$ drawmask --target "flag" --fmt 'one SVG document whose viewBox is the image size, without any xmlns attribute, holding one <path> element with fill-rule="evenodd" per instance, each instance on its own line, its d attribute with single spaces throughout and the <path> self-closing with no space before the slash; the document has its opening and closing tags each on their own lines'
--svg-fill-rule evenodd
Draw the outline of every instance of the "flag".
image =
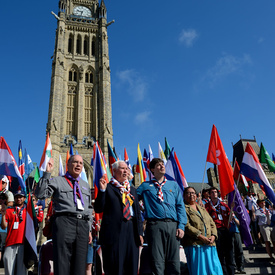
<svg viewBox="0 0 275 275">
<path fill-rule="evenodd" d="M 68 170 L 68 161 L 70 157 L 70 154 L 68 150 L 67 149 L 66 162 L 66 167 L 65 165 L 66 169 L 66 173 Z"/>
<path fill-rule="evenodd" d="M 25 161 L 25 172 L 26 178 L 28 177 L 35 168 L 31 159 L 28 153 L 27 152 L 26 147 L 25 149 L 25 155 L 24 153 Z"/>
<path fill-rule="evenodd" d="M 266 194 L 266 195 L 273 204 L 275 204 L 275 195 L 273 190 L 262 168 L 258 158 L 252 147 L 248 142 L 246 148 L 243 158 L 240 170 L 240 173 L 244 175 L 246 177 L 258 183 L 264 190 Z"/>
<path fill-rule="evenodd" d="M 167 160 L 168 160 L 171 152 L 171 149 L 165 136 L 165 148 L 164 153 Z"/>
<path fill-rule="evenodd" d="M 29 194 L 28 196 L 28 200 L 26 212 L 26 227 L 25 231 L 24 248 L 24 263 L 26 267 L 26 268 L 30 268 L 33 264 L 37 262 L 37 251 L 36 242 L 35 231 L 34 220 L 35 214 L 34 207 L 33 207 L 31 195 Z"/>
<path fill-rule="evenodd" d="M 82 170 L 79 176 L 80 176 L 80 178 L 88 183 L 88 181 L 86 173 L 84 166 L 83 164 Z"/>
<path fill-rule="evenodd" d="M 39 168 L 42 171 L 46 171 L 46 167 L 49 161 L 52 157 L 52 147 L 50 139 L 49 132 L 48 132 L 43 152 L 40 163 Z"/>
<path fill-rule="evenodd" d="M 175 150 L 174 152 L 174 156 L 177 166 L 179 170 L 180 174 L 181 175 L 184 188 L 188 187 L 188 184 L 183 171 L 177 156 Z"/>
<path fill-rule="evenodd" d="M 64 176 L 65 172 L 64 174 L 63 162 L 62 164 L 62 158 L 60 154 L 59 157 L 59 176 Z"/>
<path fill-rule="evenodd" d="M 3 137 L 1 137 L 0 140 L 0 175 L 4 175 L 13 177 L 17 178 L 21 187 L 21 190 L 26 191 L 26 186 L 19 171 L 18 167 L 15 160 L 10 148 Z"/>
<path fill-rule="evenodd" d="M 100 148 L 97 142 L 94 144 L 93 151 L 92 165 L 93 167 L 93 174 L 94 194 L 96 200 L 98 194 L 99 188 L 99 181 L 103 176 L 108 183 L 109 181 L 107 175 L 106 167 L 104 163 L 104 161 L 100 152 L 101 149 Z M 96 223 L 97 224 L 102 217 L 102 214 L 98 213 L 95 213 L 95 217 Z"/>
<path fill-rule="evenodd" d="M 236 184 L 234 184 L 234 186 L 235 190 L 234 190 L 228 194 L 228 205 L 230 206 L 233 200 L 233 198 L 235 203 L 235 204 L 234 208 L 233 208 L 240 223 L 239 230 L 243 241 L 246 246 L 247 247 L 253 244 L 253 241 L 250 232 L 250 218 L 245 207 L 239 192 L 236 186 Z M 235 191 L 236 192 L 235 199 L 234 200 L 234 195 Z"/>
<path fill-rule="evenodd" d="M 21 140 L 19 141 L 18 154 L 19 157 L 18 162 L 18 168 L 21 175 L 24 181 L 25 181 L 25 164 L 23 160 L 23 156 L 22 145 Z"/>
<path fill-rule="evenodd" d="M 133 178 L 133 174 L 131 165 L 129 159 L 126 149 L 125 147 L 124 150 L 124 160 L 130 170 L 130 174 L 131 178 Z"/>
<path fill-rule="evenodd" d="M 162 148 L 160 144 L 160 142 L 158 142 L 158 154 L 159 158 L 163 160 L 164 164 L 165 166 L 167 161 L 165 155 Z"/>
<path fill-rule="evenodd" d="M 166 176 L 168 179 L 172 179 L 171 178 L 177 182 L 179 186 L 182 193 L 183 195 L 184 187 L 184 179 L 181 174 L 178 166 L 176 161 L 174 157 L 174 155 L 173 148 L 172 151 L 171 150 L 170 155 L 165 167 L 166 171 Z"/>
<path fill-rule="evenodd" d="M 152 150 L 150 145 L 148 146 L 149 148 L 148 152 L 149 156 L 149 161 L 152 162 L 150 161 L 154 158 Z"/>
<path fill-rule="evenodd" d="M 36 168 L 34 178 L 35 182 L 38 183 L 40 178 L 40 172 L 38 167 L 36 165 Z"/>
<path fill-rule="evenodd" d="M 245 185 L 246 190 L 248 191 L 249 187 L 249 185 L 244 175 L 240 174 L 240 168 L 238 163 L 236 159 L 234 166 L 233 177 L 235 181 L 236 182 L 240 181 L 241 182 Z"/>
<path fill-rule="evenodd" d="M 143 157 L 143 161 L 145 169 L 148 173 L 150 172 L 149 165 L 150 162 L 149 157 L 147 153 L 146 149 L 144 149 Z"/>
<path fill-rule="evenodd" d="M 141 183 L 145 181 L 146 179 L 146 173 L 142 157 L 139 145 L 138 143 L 137 153 L 138 153 L 137 161 L 136 172 L 140 174 Z"/>
<path fill-rule="evenodd" d="M 260 151 L 260 163 L 267 163 L 268 167 L 271 172 L 275 172 L 275 165 L 265 148 L 261 142 Z"/>
<path fill-rule="evenodd" d="M 74 155 L 73 148 L 73 146 L 71 142 L 70 145 L 70 156 L 73 156 Z"/>
<path fill-rule="evenodd" d="M 117 160 L 117 158 L 115 154 L 108 141 L 107 139 L 108 148 L 109 162 L 109 166 L 112 174 L 113 174 L 112 167 L 112 166 Z"/>
<path fill-rule="evenodd" d="M 221 195 L 223 199 L 226 195 L 234 190 L 234 186 L 233 171 L 225 152 L 221 141 L 216 128 L 214 124 L 213 126 L 210 139 L 209 147 L 206 161 L 214 164 L 217 165 L 219 179 Z"/>
</svg>

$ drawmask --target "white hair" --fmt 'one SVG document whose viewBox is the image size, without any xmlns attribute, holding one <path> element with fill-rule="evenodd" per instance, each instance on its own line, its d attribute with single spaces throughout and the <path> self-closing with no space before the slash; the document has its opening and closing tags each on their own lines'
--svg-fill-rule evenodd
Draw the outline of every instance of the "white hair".
<svg viewBox="0 0 275 275">
<path fill-rule="evenodd" d="M 121 160 L 120 160 L 116 161 L 116 162 L 112 164 L 112 168 L 113 170 L 117 170 L 119 168 L 119 164 L 121 163 L 125 163 L 125 161 Z"/>
</svg>

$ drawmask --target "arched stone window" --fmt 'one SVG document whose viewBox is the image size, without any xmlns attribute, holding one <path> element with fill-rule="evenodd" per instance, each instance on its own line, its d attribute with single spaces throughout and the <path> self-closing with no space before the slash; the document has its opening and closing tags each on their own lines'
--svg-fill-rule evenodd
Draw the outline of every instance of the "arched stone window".
<svg viewBox="0 0 275 275">
<path fill-rule="evenodd" d="M 72 55 L 73 51 L 73 36 L 71 33 L 68 40 L 68 53 L 71 53 Z"/>
<path fill-rule="evenodd" d="M 85 83 L 93 83 L 93 74 L 91 70 L 90 69 L 86 71 L 85 76 Z"/>
<path fill-rule="evenodd" d="M 84 55 L 88 55 L 88 51 L 89 47 L 88 44 L 89 46 L 89 40 L 87 36 L 85 36 L 84 41 L 84 50 L 83 48 L 84 52 L 83 50 L 84 54 Z"/>
<path fill-rule="evenodd" d="M 77 54 L 81 54 L 81 46 L 82 42 L 81 37 L 79 34 L 77 38 L 76 52 Z"/>
</svg>

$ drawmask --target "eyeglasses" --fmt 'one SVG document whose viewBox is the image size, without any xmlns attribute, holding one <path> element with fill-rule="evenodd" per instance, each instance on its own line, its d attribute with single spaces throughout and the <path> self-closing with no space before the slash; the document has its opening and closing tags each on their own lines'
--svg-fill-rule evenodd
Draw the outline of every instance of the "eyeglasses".
<svg viewBox="0 0 275 275">
<path fill-rule="evenodd" d="M 194 192 L 186 192 L 186 195 L 191 196 L 192 195 L 196 195 L 196 193 Z"/>
</svg>

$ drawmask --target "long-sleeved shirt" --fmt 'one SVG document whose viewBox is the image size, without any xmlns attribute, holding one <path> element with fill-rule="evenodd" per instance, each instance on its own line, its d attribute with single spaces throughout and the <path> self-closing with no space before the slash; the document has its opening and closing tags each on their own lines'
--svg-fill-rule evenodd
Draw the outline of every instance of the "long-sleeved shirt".
<svg viewBox="0 0 275 275">
<path fill-rule="evenodd" d="M 158 187 L 151 181 L 147 181 L 142 183 L 137 189 L 137 193 L 139 197 L 139 200 L 143 200 L 145 208 L 145 219 L 155 219 L 160 220 L 167 219 L 171 219 L 178 222 L 178 229 L 184 230 L 187 222 L 187 218 L 182 194 L 178 185 L 175 181 L 171 181 L 167 180 L 163 186 L 162 189 L 164 201 L 162 202 L 158 197 Z"/>
<path fill-rule="evenodd" d="M 78 209 L 74 201 L 73 188 L 70 186 L 65 177 L 59 177 L 51 178 L 51 174 L 45 171 L 40 179 L 35 190 L 35 195 L 40 199 L 44 199 L 52 196 L 53 205 L 55 213 L 70 212 L 68 213 L 87 215 L 92 218 L 91 194 L 89 184 L 81 179 L 79 179 L 79 184 L 83 198 L 84 203 L 83 210 Z M 90 229 L 91 227 L 91 221 L 90 223 Z"/>
</svg>

